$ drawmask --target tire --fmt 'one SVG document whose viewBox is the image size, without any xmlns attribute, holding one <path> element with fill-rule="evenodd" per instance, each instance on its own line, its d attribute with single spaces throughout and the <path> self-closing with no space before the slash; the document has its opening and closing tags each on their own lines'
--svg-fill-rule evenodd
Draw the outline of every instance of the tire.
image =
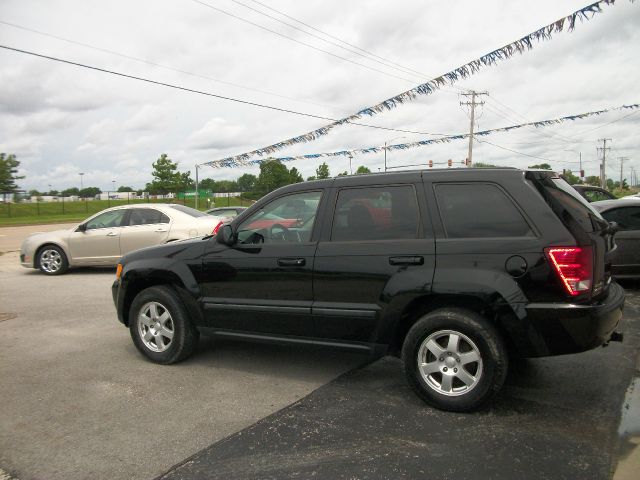
<svg viewBox="0 0 640 480">
<path fill-rule="evenodd" d="M 142 354 L 155 363 L 164 364 L 173 364 L 185 359 L 193 353 L 199 338 L 199 333 L 188 318 L 187 311 L 175 290 L 171 287 L 162 285 L 148 288 L 140 292 L 133 301 L 129 313 L 129 327 L 131 336 L 135 345 Z"/>
<path fill-rule="evenodd" d="M 36 267 L 43 273 L 47 275 L 59 275 L 65 273 L 68 269 L 68 260 L 64 251 L 59 247 L 55 245 L 45 245 L 38 250 L 36 257 Z"/>
<path fill-rule="evenodd" d="M 493 397 L 501 388 L 506 378 L 508 366 L 508 354 L 501 336 L 492 324 L 479 314 L 466 310 L 454 308 L 444 308 L 429 313 L 418 319 L 408 332 L 403 344 L 402 355 L 406 377 L 410 385 L 423 400 L 430 405 L 443 410 L 458 412 L 467 412 L 477 409 Z"/>
</svg>

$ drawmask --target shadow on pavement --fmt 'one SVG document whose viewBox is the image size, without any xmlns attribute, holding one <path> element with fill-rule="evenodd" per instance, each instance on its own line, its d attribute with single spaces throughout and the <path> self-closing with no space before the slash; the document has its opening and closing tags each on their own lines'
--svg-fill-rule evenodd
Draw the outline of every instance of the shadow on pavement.
<svg viewBox="0 0 640 480">
<path fill-rule="evenodd" d="M 625 313 L 625 342 L 578 355 L 517 361 L 512 364 L 505 387 L 493 404 L 474 414 L 456 414 L 439 411 L 424 405 L 405 383 L 400 360 L 388 357 L 349 372 L 288 407 L 198 453 L 159 478 L 166 479 L 268 479 L 318 478 L 337 479 L 419 478 L 494 479 L 609 479 L 617 461 L 618 436 L 617 431 L 625 392 L 633 376 L 640 337 L 640 322 L 636 308 L 630 304 Z"/>
</svg>

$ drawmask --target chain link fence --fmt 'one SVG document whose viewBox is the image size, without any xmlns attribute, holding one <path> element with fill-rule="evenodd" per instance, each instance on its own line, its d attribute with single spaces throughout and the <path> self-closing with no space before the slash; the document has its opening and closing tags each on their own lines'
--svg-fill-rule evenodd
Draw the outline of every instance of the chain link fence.
<svg viewBox="0 0 640 480">
<path fill-rule="evenodd" d="M 147 194 L 139 195 L 134 192 L 104 192 L 93 198 L 81 198 L 77 196 L 65 196 L 59 195 L 53 196 L 43 195 L 37 197 L 11 193 L 7 194 L 0 192 L 0 218 L 11 219 L 39 217 L 57 217 L 61 219 L 82 216 L 89 216 L 108 208 L 123 205 L 145 203 L 175 203 L 195 208 L 196 204 L 195 194 L 188 192 L 176 192 L 165 195 L 153 195 Z M 197 208 L 203 210 L 216 207 L 237 205 L 248 206 L 254 202 L 249 199 L 255 197 L 252 193 L 228 192 L 230 193 L 221 192 L 199 197 Z"/>
</svg>

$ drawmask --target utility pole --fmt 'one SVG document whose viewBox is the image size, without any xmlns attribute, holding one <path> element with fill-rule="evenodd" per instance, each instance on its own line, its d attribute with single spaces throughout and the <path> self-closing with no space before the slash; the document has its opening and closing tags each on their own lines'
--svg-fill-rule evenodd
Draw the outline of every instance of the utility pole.
<svg viewBox="0 0 640 480">
<path fill-rule="evenodd" d="M 629 160 L 629 157 L 618 157 L 618 159 L 620 162 L 620 187 L 621 191 L 623 187 L 623 168 L 624 162 Z"/>
<path fill-rule="evenodd" d="M 475 102 L 476 96 L 488 95 L 488 92 L 477 92 L 472 90 L 468 93 L 463 93 L 462 96 L 471 96 L 471 102 L 460 102 L 461 107 L 462 105 L 470 106 L 470 131 L 469 135 L 468 158 L 468 166 L 472 166 L 472 159 L 473 137 L 474 131 L 475 109 L 476 105 L 484 105 L 485 101 L 479 102 Z"/>
<path fill-rule="evenodd" d="M 603 147 L 597 149 L 602 151 L 601 175 L 601 187 L 606 189 L 606 151 L 611 149 L 606 146 L 607 142 L 613 140 L 609 138 L 597 139 L 603 142 Z"/>
<path fill-rule="evenodd" d="M 195 207 L 196 211 L 198 209 L 199 193 L 199 178 L 198 173 L 199 165 L 195 163 L 195 191 L 196 189 L 195 196 Z"/>
</svg>

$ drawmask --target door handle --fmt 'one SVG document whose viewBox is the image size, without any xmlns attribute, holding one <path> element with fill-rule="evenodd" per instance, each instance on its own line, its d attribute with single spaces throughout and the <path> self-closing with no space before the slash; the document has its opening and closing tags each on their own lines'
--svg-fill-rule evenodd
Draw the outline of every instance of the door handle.
<svg viewBox="0 0 640 480">
<path fill-rule="evenodd" d="M 163 229 L 161 228 L 154 231 L 159 232 L 166 232 L 167 230 L 168 229 Z"/>
<path fill-rule="evenodd" d="M 396 257 L 389 257 L 389 264 L 394 266 L 411 265 L 424 265 L 424 258 L 421 256 L 398 256 Z"/>
<path fill-rule="evenodd" d="M 107 236 L 111 236 L 109 237 L 117 236 L 117 233 L 113 232 L 110 232 L 105 235 Z"/>
<path fill-rule="evenodd" d="M 306 262 L 304 258 L 282 258 L 277 260 L 278 265 L 281 266 L 304 266 Z"/>
</svg>

